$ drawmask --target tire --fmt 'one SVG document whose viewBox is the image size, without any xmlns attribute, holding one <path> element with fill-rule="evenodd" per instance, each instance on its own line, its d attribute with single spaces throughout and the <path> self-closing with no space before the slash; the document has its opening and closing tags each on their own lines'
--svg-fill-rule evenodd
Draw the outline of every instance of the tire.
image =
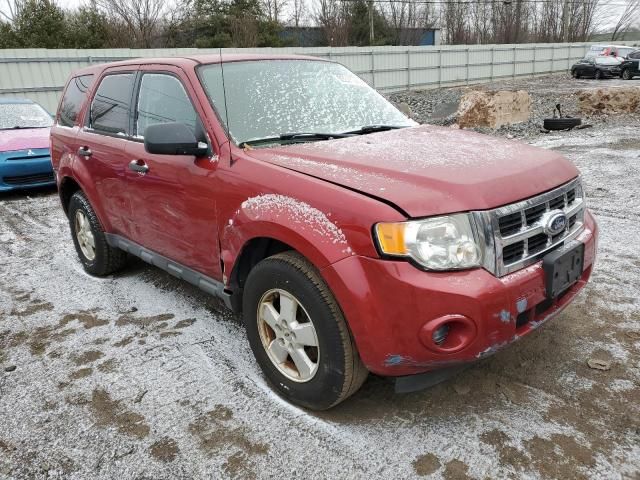
<svg viewBox="0 0 640 480">
<path fill-rule="evenodd" d="M 572 70 L 571 72 L 571 76 L 575 79 L 579 79 L 580 77 L 577 71 L 578 70 Z"/>
<path fill-rule="evenodd" d="M 336 300 L 316 269 L 302 256 L 294 252 L 284 252 L 263 260 L 252 269 L 245 284 L 243 298 L 243 314 L 249 342 L 257 361 L 270 384 L 284 397 L 293 403 L 314 410 L 326 410 L 343 401 L 358 390 L 366 379 L 368 372 L 361 361 L 352 336 Z M 304 351 L 313 366 L 312 374 L 304 375 L 304 369 L 298 369 L 292 353 L 300 349 L 302 335 L 298 334 L 292 342 L 286 343 L 287 328 L 276 323 L 286 321 L 285 304 L 281 303 L 286 298 L 289 306 L 293 300 L 298 301 L 294 320 L 297 326 L 289 331 L 290 336 L 304 325 L 308 334 L 313 327 L 314 339 L 308 335 Z M 269 317 L 262 312 L 272 311 L 271 322 L 277 324 L 274 329 L 263 318 Z M 267 347 L 276 347 L 279 341 L 280 347 L 270 349 L 278 355 L 267 352 Z M 277 322 L 272 321 L 277 314 Z M 312 346 L 315 341 L 317 347 Z"/>
<path fill-rule="evenodd" d="M 603 77 L 602 72 L 600 70 L 596 70 L 595 75 L 594 73 L 594 78 L 597 80 L 601 80 Z"/>
<path fill-rule="evenodd" d="M 70 199 L 68 211 L 72 239 L 80 260 L 86 272 L 96 276 L 104 276 L 119 270 L 125 265 L 127 257 L 125 252 L 108 244 L 102 227 L 91 205 L 82 191 L 78 191 Z M 93 241 L 93 256 L 87 246 L 89 232 Z M 86 229 L 79 226 L 86 225 Z"/>
<path fill-rule="evenodd" d="M 633 77 L 632 73 L 630 68 L 627 68 L 622 71 L 621 78 L 624 80 L 631 80 Z"/>
<path fill-rule="evenodd" d="M 554 118 L 544 119 L 543 127 L 547 130 L 564 130 L 571 129 L 581 124 L 581 119 L 577 118 L 569 117 L 564 117 L 562 118 Z"/>
</svg>

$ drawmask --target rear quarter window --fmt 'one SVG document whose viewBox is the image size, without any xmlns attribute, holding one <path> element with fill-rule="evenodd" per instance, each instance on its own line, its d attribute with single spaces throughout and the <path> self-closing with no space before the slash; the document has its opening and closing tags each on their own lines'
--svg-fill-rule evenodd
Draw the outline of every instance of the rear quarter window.
<svg viewBox="0 0 640 480">
<path fill-rule="evenodd" d="M 117 135 L 120 134 L 128 134 L 131 105 L 131 101 L 134 79 L 134 73 L 123 73 L 121 74 L 111 74 L 104 77 L 97 89 L 91 105 L 90 116 L 90 128 L 98 132 Z"/>
<path fill-rule="evenodd" d="M 58 125 L 69 127 L 74 126 L 78 115 L 86 98 L 87 92 L 93 81 L 94 74 L 75 77 L 71 79 L 65 91 L 61 104 L 58 119 Z"/>
</svg>

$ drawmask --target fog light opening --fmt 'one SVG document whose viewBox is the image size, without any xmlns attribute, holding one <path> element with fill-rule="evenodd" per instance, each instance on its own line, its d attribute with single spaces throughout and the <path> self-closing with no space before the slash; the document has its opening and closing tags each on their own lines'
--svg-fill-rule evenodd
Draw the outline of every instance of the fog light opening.
<svg viewBox="0 0 640 480">
<path fill-rule="evenodd" d="M 433 333 L 432 338 L 436 345 L 442 345 L 446 340 L 450 330 L 449 324 L 443 324 L 436 329 Z"/>
<path fill-rule="evenodd" d="M 460 351 L 470 345 L 476 337 L 477 329 L 474 321 L 468 317 L 458 314 L 450 314 L 426 322 L 421 328 L 418 334 L 419 339 L 423 346 L 439 354 L 450 354 Z"/>
</svg>

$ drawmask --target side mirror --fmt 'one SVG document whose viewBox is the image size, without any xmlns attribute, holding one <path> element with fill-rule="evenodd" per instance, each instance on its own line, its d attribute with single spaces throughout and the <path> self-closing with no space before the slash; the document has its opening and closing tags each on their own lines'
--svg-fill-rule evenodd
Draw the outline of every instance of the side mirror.
<svg viewBox="0 0 640 480">
<path fill-rule="evenodd" d="M 193 131 L 183 123 L 163 123 L 148 126 L 144 132 L 144 140 L 145 150 L 149 153 L 153 154 L 172 155 L 192 155 L 198 157 L 205 156 L 208 152 L 208 146 L 202 142 L 198 142 Z"/>
</svg>

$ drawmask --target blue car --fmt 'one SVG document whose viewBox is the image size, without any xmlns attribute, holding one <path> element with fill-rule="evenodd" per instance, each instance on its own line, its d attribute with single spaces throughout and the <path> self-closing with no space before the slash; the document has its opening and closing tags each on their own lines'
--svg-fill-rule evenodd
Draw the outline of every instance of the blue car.
<svg viewBox="0 0 640 480">
<path fill-rule="evenodd" d="M 40 105 L 30 100 L 24 99 L 6 99 L 0 97 L 0 191 L 55 185 L 55 181 L 50 158 L 49 131 L 53 121 L 51 115 Z"/>
</svg>

